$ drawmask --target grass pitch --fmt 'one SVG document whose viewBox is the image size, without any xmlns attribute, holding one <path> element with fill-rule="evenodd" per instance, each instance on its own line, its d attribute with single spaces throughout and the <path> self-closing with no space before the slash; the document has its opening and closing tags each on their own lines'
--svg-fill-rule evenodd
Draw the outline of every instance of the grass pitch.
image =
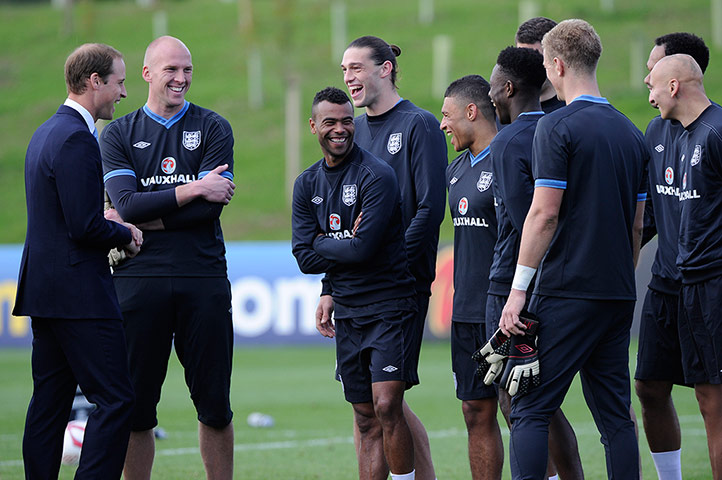
<svg viewBox="0 0 722 480">
<path fill-rule="evenodd" d="M 344 401 L 339 384 L 333 380 L 334 350 L 330 341 L 328 347 L 243 348 L 235 350 L 232 392 L 232 404 L 235 415 L 235 479 L 357 479 L 355 456 L 351 436 L 352 408 Z M 470 478 L 466 447 L 466 434 L 459 401 L 455 397 L 450 369 L 449 344 L 444 342 L 428 343 L 422 349 L 420 372 L 422 383 L 407 394 L 409 403 L 425 424 L 428 430 L 437 474 L 440 480 Z M 203 479 L 204 475 L 198 449 L 195 414 L 184 384 L 180 365 L 175 357 L 171 360 L 159 410 L 160 425 L 168 432 L 168 438 L 158 442 L 153 479 Z M 5 480 L 23 479 L 21 443 L 25 411 L 31 392 L 30 349 L 8 349 L 0 351 L 0 368 L 2 383 L 0 418 L 0 479 Z M 692 389 L 675 388 L 674 395 L 683 433 L 683 477 L 690 480 L 711 478 L 704 428 Z M 576 380 L 562 407 L 576 431 L 586 477 L 590 480 L 606 478 L 603 447 Z M 245 419 L 254 410 L 274 416 L 276 426 L 266 429 L 250 428 Z M 640 425 L 640 444 L 644 478 L 657 478 Z M 508 430 L 502 428 L 506 452 L 504 479 L 509 478 L 508 455 Z M 75 468 L 63 466 L 60 479 L 71 479 Z M 634 398 L 635 410 L 640 413 L 638 402 Z"/>
</svg>

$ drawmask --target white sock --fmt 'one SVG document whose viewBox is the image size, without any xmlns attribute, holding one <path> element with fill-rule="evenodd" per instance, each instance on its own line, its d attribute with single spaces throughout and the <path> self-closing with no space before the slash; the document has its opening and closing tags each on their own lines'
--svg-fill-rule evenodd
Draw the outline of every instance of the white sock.
<svg viewBox="0 0 722 480">
<path fill-rule="evenodd" d="M 652 452 L 651 453 L 658 475 L 659 480 L 682 480 L 681 467 L 681 449 L 674 451 L 660 452 L 656 453 Z"/>
<path fill-rule="evenodd" d="M 391 473 L 391 476 L 392 480 L 415 480 L 415 470 L 413 470 L 409 473 L 405 474 L 397 474 Z"/>
<path fill-rule="evenodd" d="M 547 480 L 559 480 L 559 476 L 560 475 L 556 474 L 547 478 L 549 479 Z"/>
</svg>

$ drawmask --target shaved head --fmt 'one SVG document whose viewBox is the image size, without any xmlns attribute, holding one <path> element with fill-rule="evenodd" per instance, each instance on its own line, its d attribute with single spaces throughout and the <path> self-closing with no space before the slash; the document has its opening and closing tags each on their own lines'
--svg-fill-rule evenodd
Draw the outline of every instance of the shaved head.
<svg viewBox="0 0 722 480">
<path fill-rule="evenodd" d="M 675 54 L 663 57 L 655 65 L 645 79 L 645 83 L 650 90 L 649 101 L 653 107 L 658 108 L 662 118 L 678 120 L 685 126 L 695 119 L 710 103 L 704 91 L 702 70 L 692 56 L 685 54 Z"/>
<path fill-rule="evenodd" d="M 191 53 L 185 44 L 179 39 L 169 36 L 163 36 L 152 41 L 146 50 L 142 72 L 143 79 L 149 84 L 148 108 L 155 113 L 165 118 L 170 118 L 181 110 L 186 105 L 185 96 L 189 89 L 192 81 L 193 67 Z"/>
<path fill-rule="evenodd" d="M 676 54 L 663 57 L 658 61 L 651 72 L 656 72 L 654 76 L 664 80 L 669 80 L 673 78 L 677 79 L 681 84 L 695 84 L 702 85 L 703 79 L 703 74 L 701 69 L 692 56 L 685 54 Z"/>
<path fill-rule="evenodd" d="M 162 58 L 162 54 L 166 52 L 169 49 L 175 49 L 175 48 L 184 50 L 190 56 L 190 52 L 186 45 L 180 40 L 171 36 L 161 36 L 150 43 L 146 50 L 143 62 L 144 66 L 150 66 L 157 63 L 159 57 Z"/>
</svg>

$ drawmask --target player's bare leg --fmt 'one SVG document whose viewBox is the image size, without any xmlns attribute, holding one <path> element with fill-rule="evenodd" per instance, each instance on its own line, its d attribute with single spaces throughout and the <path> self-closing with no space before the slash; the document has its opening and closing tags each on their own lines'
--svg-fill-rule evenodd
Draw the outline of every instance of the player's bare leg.
<svg viewBox="0 0 722 480">
<path fill-rule="evenodd" d="M 354 414 L 354 439 L 359 469 L 359 480 L 384 480 L 388 478 L 389 470 L 386 461 L 383 448 L 383 432 L 380 424 L 374 413 L 373 404 L 369 402 L 353 404 Z"/>
<path fill-rule="evenodd" d="M 429 439 L 424 425 L 404 400 L 403 405 L 404 415 L 411 432 L 414 448 L 415 479 L 419 480 L 435 480 L 436 476 L 431 456 Z"/>
<path fill-rule="evenodd" d="M 678 452 L 681 448 L 681 431 L 677 414 L 671 394 L 673 386 L 671 381 L 635 380 L 635 390 L 641 404 L 643 422 L 645 433 L 651 453 Z"/>
<path fill-rule="evenodd" d="M 695 384 L 695 391 L 697 399 L 704 422 L 707 435 L 708 447 L 713 477 L 716 480 L 722 480 L 722 385 L 705 383 L 706 384 Z"/>
<path fill-rule="evenodd" d="M 155 439 L 153 429 L 142 431 L 133 431 L 130 435 L 129 441 L 123 473 L 124 480 L 150 480 L 155 450 Z"/>
<path fill-rule="evenodd" d="M 468 433 L 468 449 L 472 480 L 497 480 L 501 478 L 504 453 L 503 444 L 497 418 L 497 402 L 496 398 L 462 401 L 462 410 Z"/>
<path fill-rule="evenodd" d="M 234 431 L 232 423 L 220 429 L 214 428 L 199 422 L 199 436 L 200 452 L 206 472 L 206 478 L 209 480 L 231 480 L 233 476 Z"/>
<path fill-rule="evenodd" d="M 579 479 L 583 479 L 584 475 L 578 448 L 577 438 L 573 429 L 561 409 L 558 409 L 551 418 L 549 426 L 549 451 L 550 463 L 553 461 L 556 473 L 564 480 Z"/>
<path fill-rule="evenodd" d="M 405 389 L 405 382 L 399 381 L 385 381 L 372 384 L 374 411 L 383 431 L 383 447 L 387 464 L 391 474 L 406 474 L 414 471 L 414 451 L 411 433 L 405 418 L 403 410 L 403 396 Z"/>
</svg>

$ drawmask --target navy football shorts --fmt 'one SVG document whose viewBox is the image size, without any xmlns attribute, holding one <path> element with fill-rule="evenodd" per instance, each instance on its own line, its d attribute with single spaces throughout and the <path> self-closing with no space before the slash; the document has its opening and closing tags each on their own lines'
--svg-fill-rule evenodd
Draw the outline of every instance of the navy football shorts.
<svg viewBox="0 0 722 480">
<path fill-rule="evenodd" d="M 405 362 L 407 373 L 407 388 L 419 384 L 418 366 L 420 358 L 420 354 L 424 332 L 429 303 L 429 295 L 422 293 L 416 293 L 415 299 L 417 306 L 417 311 L 411 321 L 405 323 Z"/>
<path fill-rule="evenodd" d="M 688 285 L 683 285 L 680 297 L 679 324 L 679 331 L 683 366 L 685 381 L 690 384 L 701 383 L 722 384 L 722 321 L 720 321 L 720 311 L 722 311 L 722 275 L 699 283 Z"/>
<path fill-rule="evenodd" d="M 346 400 L 350 403 L 365 403 L 372 402 L 372 383 L 386 381 L 401 381 L 408 382 L 405 366 L 405 351 L 404 324 L 413 321 L 416 312 L 393 312 L 391 313 L 374 315 L 373 320 L 369 318 L 351 319 L 336 319 L 336 376 L 341 382 Z"/>
<path fill-rule="evenodd" d="M 484 345 L 487 341 L 485 323 L 472 323 L 452 322 L 451 329 L 451 345 L 452 367 L 457 399 L 462 400 L 476 400 L 497 397 L 495 385 L 486 386 L 481 378 L 477 377 L 475 373 L 479 364 L 471 358 L 472 354 Z"/>
<path fill-rule="evenodd" d="M 642 380 L 668 381 L 680 385 L 685 385 L 682 364 L 678 323 L 679 296 L 663 293 L 648 288 L 641 315 L 635 379 Z"/>
<path fill-rule="evenodd" d="M 157 405 L 160 399 L 162 385 L 166 375 L 171 346 L 175 345 L 176 353 L 185 370 L 185 379 L 200 422 L 214 428 L 222 428 L 230 423 L 232 416 L 229 399 L 233 343 L 230 284 L 225 277 L 115 277 L 114 282 L 122 312 L 128 348 L 130 372 L 137 398 L 132 425 L 133 432 L 151 429 L 157 425 Z"/>
<path fill-rule="evenodd" d="M 485 333 L 487 342 L 499 327 L 499 323 L 502 311 L 507 301 L 508 297 L 494 294 L 488 294 L 487 299 L 485 315 L 485 322 L 486 328 Z"/>
</svg>

